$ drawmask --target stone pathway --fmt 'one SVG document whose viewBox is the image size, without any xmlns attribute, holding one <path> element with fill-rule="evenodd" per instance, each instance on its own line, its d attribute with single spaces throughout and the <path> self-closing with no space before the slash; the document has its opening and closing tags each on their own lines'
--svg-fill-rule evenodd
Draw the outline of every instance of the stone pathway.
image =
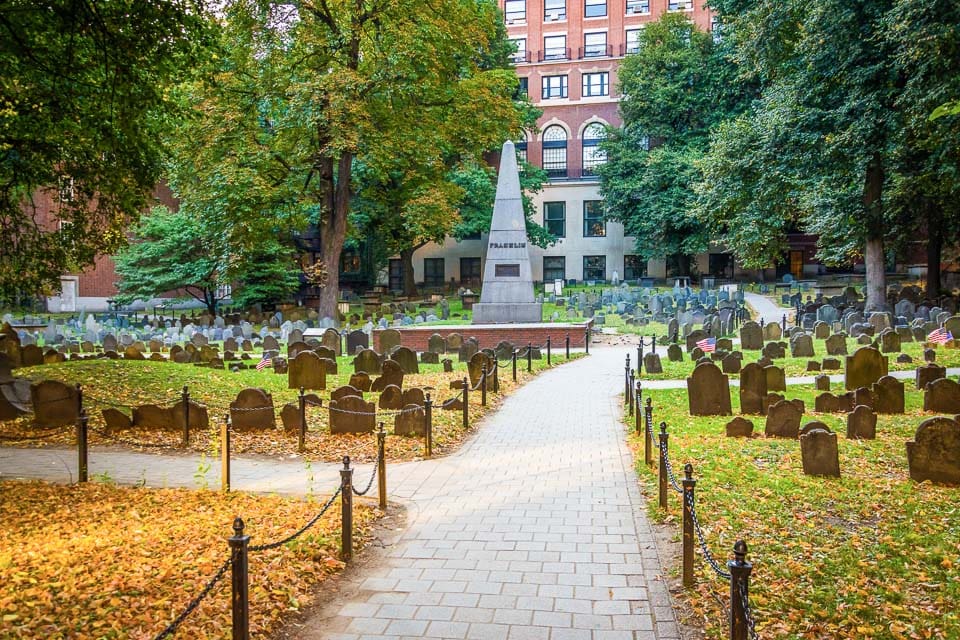
<svg viewBox="0 0 960 640">
<path fill-rule="evenodd" d="M 792 309 L 780 307 L 767 297 L 757 294 L 748 292 L 744 292 L 745 301 L 757 312 L 757 317 L 753 319 L 758 321 L 762 318 L 765 324 L 771 322 L 780 323 L 784 314 L 790 314 Z"/>
</svg>

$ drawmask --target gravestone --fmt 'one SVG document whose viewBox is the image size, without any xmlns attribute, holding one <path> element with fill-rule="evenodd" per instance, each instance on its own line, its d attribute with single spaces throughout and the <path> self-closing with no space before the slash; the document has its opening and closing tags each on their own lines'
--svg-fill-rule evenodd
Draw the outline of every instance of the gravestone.
<svg viewBox="0 0 960 640">
<path fill-rule="evenodd" d="M 880 351 L 872 347 L 861 347 L 851 356 L 846 356 L 845 381 L 845 389 L 852 390 L 861 387 L 868 387 L 884 376 L 888 374 L 888 358 L 882 355 Z"/>
<path fill-rule="evenodd" d="M 754 427 L 752 422 L 742 417 L 738 416 L 727 423 L 725 427 L 725 433 L 726 437 L 740 437 L 751 438 L 752 436 Z"/>
<path fill-rule="evenodd" d="M 792 338 L 790 345 L 792 357 L 799 358 L 810 358 L 814 357 L 813 338 L 808 334 L 802 334 Z"/>
<path fill-rule="evenodd" d="M 477 352 L 471 358 L 467 365 L 471 388 L 475 388 L 480 383 L 483 371 L 487 372 L 487 381 L 488 389 L 492 388 L 493 368 L 496 364 L 496 360 L 485 353 L 481 352 Z"/>
<path fill-rule="evenodd" d="M 760 350 L 763 346 L 763 331 L 758 323 L 752 321 L 748 321 L 741 326 L 740 331 L 740 338 L 741 342 L 740 346 L 742 350 Z"/>
<path fill-rule="evenodd" d="M 404 373 L 412 375 L 419 373 L 419 366 L 415 352 L 408 348 L 402 346 L 397 348 L 390 354 L 390 358 L 399 364 Z"/>
<path fill-rule="evenodd" d="M 445 352 L 446 348 L 446 343 L 443 337 L 437 333 L 433 333 L 428 340 L 428 351 L 437 354 L 441 354 Z"/>
<path fill-rule="evenodd" d="M 297 357 L 300 353 L 306 352 L 310 352 L 311 348 L 304 342 L 291 342 L 287 347 L 287 355 L 288 359 L 293 359 Z"/>
<path fill-rule="evenodd" d="M 478 345 L 475 340 L 469 339 L 462 343 L 458 351 L 458 358 L 459 362 L 469 362 L 472 357 L 479 350 Z"/>
<path fill-rule="evenodd" d="M 847 355 L 846 334 L 842 333 L 830 335 L 825 342 L 825 347 L 828 355 L 832 356 L 843 355 Z"/>
<path fill-rule="evenodd" d="M 405 406 L 410 405 L 425 406 L 425 395 L 423 389 L 415 387 L 403 391 L 403 405 Z"/>
<path fill-rule="evenodd" d="M 209 429 L 209 416 L 207 408 L 191 400 L 189 402 L 189 428 L 191 432 L 195 432 L 199 431 L 204 432 Z M 184 425 L 184 406 L 182 398 L 176 402 L 170 409 L 172 424 L 172 428 L 177 431 L 182 432 Z"/>
<path fill-rule="evenodd" d="M 693 361 L 698 361 L 704 357 L 704 352 L 699 347 L 695 347 L 690 353 L 690 359 Z"/>
<path fill-rule="evenodd" d="M 376 408 L 374 403 L 364 401 L 361 397 L 354 395 L 348 395 L 335 400 L 331 399 L 329 406 L 329 421 L 331 434 L 356 433 L 371 433 L 375 430 L 376 416 Z"/>
<path fill-rule="evenodd" d="M 880 334 L 881 344 L 881 351 L 884 353 L 896 353 L 901 351 L 901 339 L 899 334 L 895 331 L 887 329 Z"/>
<path fill-rule="evenodd" d="M 729 379 L 714 363 L 699 363 L 694 369 L 691 376 L 687 378 L 687 386 L 689 413 L 695 416 L 724 415 L 731 415 L 731 402 L 729 388 Z"/>
<path fill-rule="evenodd" d="M 814 476 L 840 477 L 838 448 L 836 434 L 821 428 L 814 428 L 800 436 L 800 444 L 803 470 L 804 474 Z"/>
<path fill-rule="evenodd" d="M 740 370 L 740 396 L 741 414 L 761 414 L 763 399 L 767 394 L 766 375 L 763 368 L 755 363 L 749 363 Z"/>
<path fill-rule="evenodd" d="M 813 329 L 814 333 L 814 337 L 817 339 L 825 340 L 829 337 L 831 332 L 830 327 L 827 323 L 822 321 L 815 322 Z"/>
<path fill-rule="evenodd" d="M 22 347 L 20 351 L 21 353 L 21 359 L 24 367 L 37 366 L 44 364 L 44 358 L 42 349 L 38 346 L 34 344 L 29 344 Z"/>
<path fill-rule="evenodd" d="M 789 401 L 784 400 L 771 405 L 768 410 L 766 418 L 765 433 L 766 437 L 798 438 L 800 422 L 803 412 L 795 404 Z"/>
<path fill-rule="evenodd" d="M 915 376 L 915 383 L 918 390 L 925 389 L 927 384 L 936 380 L 941 379 L 946 377 L 946 368 L 932 363 L 929 363 L 916 369 Z"/>
<path fill-rule="evenodd" d="M 351 374 L 349 382 L 349 386 L 351 386 L 365 392 L 371 390 L 371 378 L 367 373 L 363 372 Z"/>
<path fill-rule="evenodd" d="M 777 391 L 786 391 L 785 370 L 774 365 L 764 367 L 764 373 L 766 377 L 766 388 L 768 392 Z"/>
<path fill-rule="evenodd" d="M 170 431 L 174 430 L 174 420 L 171 409 L 153 404 L 145 404 L 133 408 L 132 417 L 132 424 L 138 428 L 155 429 Z"/>
<path fill-rule="evenodd" d="M 400 413 L 396 414 L 394 428 L 394 434 L 400 436 L 406 436 L 423 437 L 426 433 L 426 413 L 424 407 L 414 404 L 408 404 L 403 407 Z"/>
<path fill-rule="evenodd" d="M 445 340 L 445 349 L 447 353 L 457 353 L 460 349 L 463 343 L 463 338 L 461 334 L 455 332 L 455 333 L 448 334 Z"/>
<path fill-rule="evenodd" d="M 846 435 L 847 439 L 875 439 L 876 433 L 877 416 L 870 407 L 863 405 L 857 405 L 852 412 L 847 414 L 847 430 Z"/>
<path fill-rule="evenodd" d="M 379 374 L 381 371 L 381 361 L 379 355 L 374 351 L 369 349 L 365 349 L 356 354 L 353 360 L 354 373 L 363 372 L 370 374 Z"/>
<path fill-rule="evenodd" d="M 155 339 L 151 339 L 149 342 L 149 349 L 151 353 L 158 353 L 162 352 L 163 346 L 162 341 Z"/>
<path fill-rule="evenodd" d="M 395 385 L 386 385 L 379 397 L 378 406 L 380 409 L 391 410 L 397 410 L 402 409 L 404 405 L 402 389 Z"/>
<path fill-rule="evenodd" d="M 681 348 L 678 344 L 673 343 L 668 346 L 667 352 L 668 360 L 671 362 L 683 362 L 683 352 Z"/>
<path fill-rule="evenodd" d="M 806 367 L 806 372 L 817 372 L 821 371 L 821 362 L 814 360 L 808 360 Z"/>
<path fill-rule="evenodd" d="M 878 414 L 890 415 L 893 414 L 903 414 L 905 411 L 905 396 L 904 383 L 897 379 L 890 376 L 884 376 L 876 383 L 871 388 L 874 399 L 873 409 Z"/>
<path fill-rule="evenodd" d="M 825 374 L 815 376 L 815 390 L 820 391 L 830 391 L 830 380 L 829 376 Z"/>
<path fill-rule="evenodd" d="M 356 396 L 362 398 L 363 392 L 359 389 L 348 385 L 344 385 L 332 391 L 330 395 L 330 400 L 339 400 L 348 396 Z"/>
<path fill-rule="evenodd" d="M 643 357 L 643 367 L 648 374 L 658 374 L 663 373 L 663 370 L 659 354 L 652 353 L 646 353 Z"/>
<path fill-rule="evenodd" d="M 397 361 L 389 359 L 383 362 L 381 375 L 373 381 L 370 390 L 374 392 L 380 392 L 389 385 L 393 385 L 402 388 L 404 376 L 404 371 Z"/>
<path fill-rule="evenodd" d="M 943 417 L 935 417 L 923 421 L 918 427 L 913 440 L 906 443 L 910 477 L 919 483 L 925 480 L 954 485 L 960 484 L 960 424 L 955 420 Z"/>
<path fill-rule="evenodd" d="M 326 390 L 326 374 L 324 362 L 318 355 L 311 351 L 305 351 L 300 353 L 288 363 L 288 388 L 293 389 L 302 388 L 312 390 Z"/>
<path fill-rule="evenodd" d="M 701 330 L 695 330 L 686 335 L 686 349 L 688 353 L 692 353 L 694 349 L 698 348 L 697 343 L 709 337 L 705 331 Z"/>
<path fill-rule="evenodd" d="M 742 362 L 741 355 L 738 351 L 724 356 L 721 361 L 722 371 L 726 374 L 735 374 L 740 373 Z"/>
<path fill-rule="evenodd" d="M 924 392 L 923 407 L 924 411 L 948 414 L 956 414 L 960 413 L 960 384 L 950 379 L 944 378 L 932 382 L 927 385 Z"/>
<path fill-rule="evenodd" d="M 120 431 L 131 429 L 133 423 L 130 417 L 120 410 L 113 408 L 103 409 L 101 413 L 105 423 L 105 431 L 108 433 L 114 433 Z"/>
<path fill-rule="evenodd" d="M 762 351 L 762 355 L 772 360 L 785 358 L 785 345 L 781 342 L 768 342 L 764 347 Z"/>
<path fill-rule="evenodd" d="M 34 415 L 33 422 L 40 426 L 47 427 L 71 426 L 75 425 L 78 419 L 78 392 L 76 387 L 52 380 L 44 380 L 30 385 L 30 398 Z"/>
<path fill-rule="evenodd" d="M 327 328 L 323 333 L 320 339 L 320 344 L 325 347 L 332 350 L 337 355 L 342 355 L 342 344 L 341 337 L 337 330 L 332 328 Z"/>
<path fill-rule="evenodd" d="M 300 412 L 298 404 L 290 403 L 286 403 L 282 408 L 280 412 L 281 423 L 283 427 L 284 432 L 288 434 L 295 434 L 299 433 L 301 426 Z"/>
<path fill-rule="evenodd" d="M 395 329 L 387 329 L 379 332 L 380 351 L 384 353 L 389 353 L 392 349 L 401 345 L 402 343 L 402 337 L 401 332 Z"/>
<path fill-rule="evenodd" d="M 782 330 L 780 324 L 775 322 L 771 322 L 763 325 L 763 332 L 764 340 L 769 341 L 774 341 L 779 340 L 782 336 Z"/>
<path fill-rule="evenodd" d="M 280 346 L 278 341 L 273 335 L 268 335 L 263 339 L 262 346 L 263 351 L 279 351 Z M 193 334 L 196 336 L 197 334 Z"/>
<path fill-rule="evenodd" d="M 936 358 L 936 351 L 931 348 L 925 348 L 923 352 L 923 356 L 925 361 L 931 363 L 935 362 Z"/>
<path fill-rule="evenodd" d="M 429 351 L 425 351 L 420 354 L 420 362 L 424 364 L 439 364 L 440 360 L 440 354 L 435 352 Z"/>
<path fill-rule="evenodd" d="M 442 360 L 443 370 L 444 373 L 453 373 L 453 362 L 450 358 L 446 358 Z"/>
<path fill-rule="evenodd" d="M 816 395 L 815 402 L 815 406 L 814 410 L 818 413 L 836 413 L 840 411 L 840 405 L 837 396 L 829 392 Z"/>
<path fill-rule="evenodd" d="M 354 330 L 347 334 L 347 354 L 355 354 L 360 350 L 369 349 L 369 338 L 366 332 L 359 330 Z"/>
<path fill-rule="evenodd" d="M 271 429 L 275 428 L 275 421 L 274 406 L 272 396 L 263 389 L 257 388 L 247 388 L 240 391 L 235 400 L 230 403 L 230 412 L 232 428 L 239 431 Z"/>
<path fill-rule="evenodd" d="M 835 358 L 824 358 L 822 362 L 822 370 L 826 371 L 829 370 L 837 370 L 841 369 L 841 363 L 839 359 Z"/>
</svg>

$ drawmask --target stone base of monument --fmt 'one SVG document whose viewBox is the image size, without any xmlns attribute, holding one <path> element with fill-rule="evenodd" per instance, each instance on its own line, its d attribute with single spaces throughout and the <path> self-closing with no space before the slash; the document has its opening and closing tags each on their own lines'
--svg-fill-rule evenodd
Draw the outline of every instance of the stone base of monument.
<svg viewBox="0 0 960 640">
<path fill-rule="evenodd" d="M 474 324 L 535 323 L 542 322 L 542 303 L 475 303 L 472 308 Z"/>
</svg>

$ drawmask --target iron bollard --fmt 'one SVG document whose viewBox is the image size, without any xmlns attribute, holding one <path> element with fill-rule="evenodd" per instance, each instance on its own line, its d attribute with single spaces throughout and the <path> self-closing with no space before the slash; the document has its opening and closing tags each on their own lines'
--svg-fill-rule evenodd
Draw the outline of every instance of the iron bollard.
<svg viewBox="0 0 960 640">
<path fill-rule="evenodd" d="M 694 536 L 693 509 L 696 481 L 693 477 L 693 464 L 687 463 L 684 468 L 685 477 L 682 481 L 683 493 L 682 528 L 682 578 L 684 587 L 692 587 L 694 583 Z"/>
<path fill-rule="evenodd" d="M 782 330 L 785 334 L 787 330 L 787 317 L 785 313 L 784 313 L 782 317 Z"/>
<path fill-rule="evenodd" d="M 570 336 L 569 332 L 567 332 L 565 338 L 565 357 L 568 361 L 570 357 Z"/>
<path fill-rule="evenodd" d="M 514 384 L 517 380 L 517 349 L 513 349 L 512 356 L 512 376 Z"/>
<path fill-rule="evenodd" d="M 746 561 L 746 556 L 748 551 L 746 543 L 742 540 L 738 540 L 733 547 L 735 559 L 726 563 L 730 574 L 730 640 L 747 640 L 749 627 L 747 617 L 745 604 L 749 594 L 749 580 L 753 565 Z"/>
<path fill-rule="evenodd" d="M 481 372 L 481 406 L 486 406 L 487 402 L 487 374 L 486 365 L 485 362 Z"/>
<path fill-rule="evenodd" d="M 429 391 L 426 395 L 424 408 L 425 412 L 425 426 L 426 448 L 427 457 L 432 457 L 432 407 L 433 403 Z"/>
<path fill-rule="evenodd" d="M 635 397 L 633 393 L 628 393 L 629 415 L 634 415 L 635 411 Z M 634 389 L 636 384 L 636 371 L 631 371 L 630 376 L 630 382 L 629 389 Z"/>
<path fill-rule="evenodd" d="M 668 440 L 667 427 L 665 422 L 660 422 L 659 447 L 659 507 L 665 510 L 669 507 L 667 499 L 669 486 L 668 481 L 667 458 L 668 454 Z"/>
<path fill-rule="evenodd" d="M 637 349 L 637 363 L 638 369 L 642 361 L 644 345 L 644 337 L 640 335 L 640 338 Z"/>
<path fill-rule="evenodd" d="M 627 354 L 625 358 L 625 377 L 624 381 L 625 387 L 624 397 L 626 403 L 629 403 L 630 388 L 630 372 L 631 368 L 630 363 L 630 354 Z"/>
<path fill-rule="evenodd" d="M 182 445 L 185 449 L 189 444 L 189 432 L 190 428 L 189 423 L 190 411 L 189 413 L 190 397 L 189 390 L 187 385 L 183 385 L 181 400 L 183 404 L 183 417 L 184 421 L 182 437 Z"/>
<path fill-rule="evenodd" d="M 547 359 L 547 365 L 550 366 L 551 364 L 551 338 L 549 335 L 546 339 Z"/>
<path fill-rule="evenodd" d="M 465 376 L 463 380 L 463 428 L 467 429 L 469 425 L 469 379 Z"/>
<path fill-rule="evenodd" d="M 248 546 L 250 537 L 243 534 L 245 525 L 241 518 L 237 516 L 234 521 L 233 526 L 234 535 L 227 539 L 231 552 L 232 596 L 232 640 L 249 640 L 249 609 L 248 586 Z"/>
<path fill-rule="evenodd" d="M 500 394 L 499 381 L 499 367 L 498 360 L 494 357 L 493 368 L 493 393 Z"/>
<path fill-rule="evenodd" d="M 75 387 L 77 394 L 77 413 L 78 417 L 84 410 L 83 401 L 83 389 L 81 383 L 76 383 Z"/>
<path fill-rule="evenodd" d="M 305 396 L 305 389 L 302 385 L 299 390 L 298 402 L 298 406 L 300 422 L 298 432 L 298 451 L 302 453 L 305 449 L 305 441 L 307 425 L 306 420 L 306 413 L 305 409 L 306 405 Z"/>
<path fill-rule="evenodd" d="M 532 343 L 528 342 L 527 355 L 527 371 L 528 373 L 532 372 Z"/>
<path fill-rule="evenodd" d="M 641 433 L 641 424 L 642 420 L 641 415 L 641 383 L 637 381 L 635 388 L 635 398 L 634 402 L 636 410 L 635 411 L 635 430 L 638 437 Z"/>
<path fill-rule="evenodd" d="M 78 482 L 85 483 L 88 481 L 88 417 L 84 409 L 80 411 L 77 422 L 77 429 L 76 436 L 78 448 Z"/>
<path fill-rule="evenodd" d="M 352 481 L 353 471 L 350 467 L 350 460 L 349 456 L 343 456 L 343 463 L 344 467 L 340 470 L 341 480 L 341 560 L 347 562 L 352 561 L 352 504 L 353 492 Z"/>
<path fill-rule="evenodd" d="M 646 400 L 644 420 L 644 435 L 645 465 L 650 466 L 652 462 L 652 399 L 649 395 Z"/>
<path fill-rule="evenodd" d="M 221 428 L 221 490 L 224 492 L 230 492 L 230 457 L 231 419 L 228 413 Z"/>
<path fill-rule="evenodd" d="M 589 355 L 590 335 L 590 327 L 588 323 L 585 327 L 585 351 L 587 355 Z"/>
<path fill-rule="evenodd" d="M 378 451 L 377 463 L 379 508 L 386 509 L 387 503 L 386 469 L 385 456 L 385 443 L 386 433 L 384 429 L 384 424 L 381 420 L 379 424 L 379 429 L 377 433 Z M 430 434 L 431 426 L 428 418 L 427 425 L 427 441 L 429 446 L 431 438 Z"/>
<path fill-rule="evenodd" d="M 657 344 L 656 345 L 657 339 L 656 335 L 652 335 L 651 346 L 651 353 L 655 353 Z"/>
</svg>

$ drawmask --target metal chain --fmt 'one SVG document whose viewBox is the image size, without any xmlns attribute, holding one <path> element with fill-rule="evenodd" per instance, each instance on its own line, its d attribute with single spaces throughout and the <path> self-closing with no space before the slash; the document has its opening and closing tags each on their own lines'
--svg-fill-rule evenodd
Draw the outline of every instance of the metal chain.
<svg viewBox="0 0 960 640">
<path fill-rule="evenodd" d="M 89 429 L 94 433 L 106 439 L 130 446 L 141 447 L 168 447 L 173 445 L 166 443 L 148 443 L 129 440 L 111 435 L 105 432 L 95 428 Z"/>
<path fill-rule="evenodd" d="M 673 472 L 672 465 L 670 461 L 668 452 L 663 441 L 659 439 L 659 444 L 660 454 L 664 461 L 670 485 L 672 486 L 673 490 L 679 493 L 683 493 L 683 489 L 677 481 Z"/>
<path fill-rule="evenodd" d="M 45 440 L 60 435 L 60 433 L 56 432 L 43 435 L 33 436 L 17 436 L 6 434 L 0 434 L 0 441 L 19 442 Z"/>
<path fill-rule="evenodd" d="M 305 525 L 300 529 L 289 536 L 283 539 L 271 543 L 260 545 L 255 545 L 248 547 L 248 551 L 252 552 L 269 550 L 277 548 L 294 540 L 311 528 L 329 509 L 338 496 L 342 493 L 342 485 L 341 485 L 322 508 L 320 512 Z"/>
<path fill-rule="evenodd" d="M 749 599 L 744 582 L 739 582 L 739 594 L 741 599 L 745 617 L 750 635 L 752 640 L 759 640 L 759 636 L 755 628 L 755 619 L 754 621 L 752 610 L 749 603 Z"/>
<path fill-rule="evenodd" d="M 372 486 L 373 482 L 377 475 L 378 465 L 374 463 L 372 473 L 365 489 L 359 492 L 355 487 L 351 487 L 353 491 L 354 495 L 363 496 L 367 494 L 370 490 Z"/>
<path fill-rule="evenodd" d="M 691 494 L 687 494 L 687 501 L 690 509 L 691 517 L 699 542 L 704 558 L 717 575 L 724 579 L 730 580 L 731 576 L 729 572 L 723 570 L 714 558 L 708 547 L 703 533 L 698 520 L 695 503 L 695 497 Z"/>
<path fill-rule="evenodd" d="M 183 622 L 197 607 L 204 598 L 208 595 L 215 585 L 223 576 L 232 563 L 232 557 L 227 559 L 216 573 L 205 586 L 203 590 L 193 599 L 179 616 L 154 638 L 154 640 L 161 640 L 166 637 L 175 632 Z"/>
</svg>

